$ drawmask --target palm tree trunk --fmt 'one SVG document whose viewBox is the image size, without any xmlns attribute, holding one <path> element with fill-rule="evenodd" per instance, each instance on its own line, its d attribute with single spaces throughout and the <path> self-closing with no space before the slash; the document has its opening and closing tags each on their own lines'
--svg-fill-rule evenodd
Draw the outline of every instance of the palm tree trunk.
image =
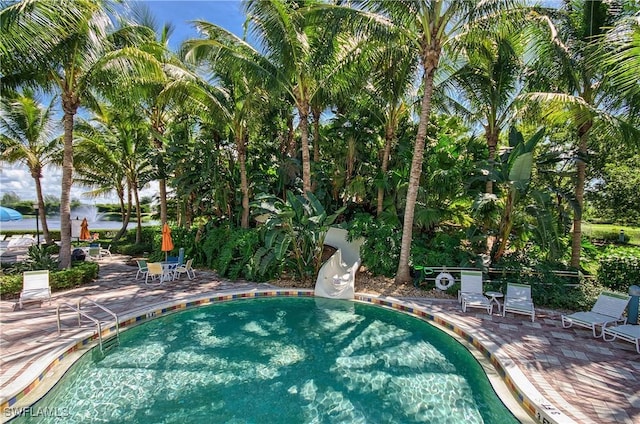
<svg viewBox="0 0 640 424">
<path fill-rule="evenodd" d="M 246 153 L 248 141 L 248 135 L 240 133 L 236 138 L 236 142 L 238 151 L 238 159 L 239 163 L 241 184 L 242 204 L 241 227 L 244 228 L 249 228 L 249 192 L 246 165 Z"/>
<path fill-rule="evenodd" d="M 498 141 L 498 134 L 495 130 L 491 130 L 487 129 L 486 134 L 487 143 L 488 149 L 488 160 L 492 165 L 495 159 Z M 489 194 L 493 194 L 493 182 L 490 178 L 486 183 L 485 192 Z"/>
<path fill-rule="evenodd" d="M 394 128 L 391 123 L 387 123 L 385 134 L 385 143 L 382 160 L 381 167 L 381 173 L 383 180 L 383 184 L 378 188 L 377 197 L 377 208 L 376 213 L 378 217 L 380 216 L 383 211 L 384 196 L 386 177 L 390 157 L 391 147 L 393 142 L 394 136 Z"/>
<path fill-rule="evenodd" d="M 70 212 L 71 190 L 73 175 L 73 136 L 74 116 L 79 105 L 79 100 L 73 93 L 65 92 L 62 95 L 62 104 L 64 113 L 63 120 L 64 133 L 63 140 L 64 141 L 63 156 L 60 213 L 61 225 L 61 246 L 59 254 L 59 269 L 71 268 L 71 229 Z"/>
<path fill-rule="evenodd" d="M 402 238 L 401 241 L 401 249 L 398 268 L 395 279 L 396 283 L 410 282 L 412 280 L 409 267 L 409 261 L 412 242 L 412 235 L 415 207 L 419 187 L 423 161 L 424 148 L 431 106 L 431 101 L 433 90 L 433 84 L 434 76 L 440 54 L 440 48 L 431 46 L 425 53 L 423 59 L 424 74 L 423 79 L 424 94 L 421 103 L 421 107 L 420 118 L 413 153 L 404 217 Z"/>
<path fill-rule="evenodd" d="M 52 244 L 52 240 L 50 236 L 48 227 L 46 219 L 46 213 L 44 201 L 43 197 L 40 176 L 40 170 L 37 170 L 34 177 L 36 188 L 36 193 L 38 205 L 38 217 L 35 219 L 39 219 L 41 223 L 43 235 L 46 244 Z M 34 172 L 32 172 L 33 177 Z"/>
<path fill-rule="evenodd" d="M 282 150 L 286 155 L 290 157 L 294 157 L 296 150 L 295 133 L 293 123 L 293 117 L 290 113 L 287 119 L 287 126 L 288 130 L 286 140 L 286 144 Z"/>
<path fill-rule="evenodd" d="M 499 230 L 499 234 L 497 239 L 498 247 L 493 257 L 493 262 L 498 262 L 505 253 L 508 241 L 513 225 L 513 209 L 515 201 L 516 191 L 515 187 L 511 187 L 507 196 L 505 207 Z"/>
<path fill-rule="evenodd" d="M 166 223 L 168 214 L 167 211 L 167 198 L 166 179 L 162 177 L 159 181 L 159 192 L 160 214 L 160 219 L 162 224 Z"/>
<path fill-rule="evenodd" d="M 348 187 L 351 181 L 352 177 L 354 173 L 355 166 L 356 152 L 356 142 L 354 137 L 350 136 L 347 142 L 347 155 L 346 159 L 345 182 L 345 187 Z"/>
<path fill-rule="evenodd" d="M 586 175 L 586 163 L 584 159 L 587 154 L 587 143 L 588 133 L 593 124 L 593 121 L 587 121 L 578 128 L 579 144 L 579 157 L 577 163 L 577 174 L 575 190 L 575 196 L 577 207 L 574 213 L 571 253 L 571 266 L 575 268 L 580 268 L 580 261 L 582 232 L 581 225 L 584 202 L 584 190 Z"/>
<path fill-rule="evenodd" d="M 137 181 L 133 181 L 133 193 L 135 201 L 136 211 L 137 222 L 136 235 L 135 243 L 137 244 L 141 243 L 142 239 L 141 220 L 141 207 L 139 199 L 139 193 Z"/>
<path fill-rule="evenodd" d="M 159 181 L 159 192 L 160 214 L 160 221 L 163 226 L 167 221 L 168 212 L 167 207 L 167 195 L 165 171 L 165 166 L 162 157 L 158 162 L 158 169 L 160 178 Z M 164 126 L 161 120 L 154 119 L 153 126 L 154 130 L 159 134 L 164 134 Z M 155 136 L 153 142 L 156 148 L 160 152 L 162 152 L 163 146 L 163 141 Z M 153 115 L 157 115 L 157 110 L 154 109 Z"/>
<path fill-rule="evenodd" d="M 320 160 L 319 146 L 320 142 L 320 138 L 319 121 L 321 113 L 321 109 L 317 108 L 312 108 L 313 122 L 313 128 L 314 132 L 313 137 L 313 159 L 314 163 L 318 163 Z"/>
<path fill-rule="evenodd" d="M 124 194 L 122 191 L 118 191 L 118 195 L 120 203 L 122 222 L 122 226 L 121 228 L 113 239 L 113 241 L 117 241 L 126 234 L 127 229 L 130 219 L 132 208 L 132 197 L 131 188 L 130 184 L 127 184 L 127 203 L 125 206 L 124 199 Z"/>
<path fill-rule="evenodd" d="M 312 192 L 311 180 L 310 157 L 308 139 L 308 123 L 309 105 L 308 100 L 304 99 L 299 104 L 298 111 L 299 113 L 301 136 L 302 163 L 303 185 L 303 191 L 305 198 L 308 192 Z"/>
</svg>

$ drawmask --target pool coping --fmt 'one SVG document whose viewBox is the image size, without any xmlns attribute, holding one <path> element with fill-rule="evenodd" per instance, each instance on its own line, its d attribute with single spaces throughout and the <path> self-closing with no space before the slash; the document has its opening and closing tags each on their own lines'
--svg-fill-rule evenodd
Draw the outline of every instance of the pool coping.
<svg viewBox="0 0 640 424">
<path fill-rule="evenodd" d="M 482 334 L 474 335 L 449 320 L 441 314 L 431 312 L 423 306 L 409 304 L 407 300 L 361 293 L 356 293 L 354 300 L 390 309 L 410 315 L 434 324 L 438 328 L 454 335 L 466 346 L 473 346 L 476 352 L 490 363 L 517 403 L 535 421 L 546 424 L 575 424 L 575 421 L 566 415 L 556 407 L 538 391 L 514 362 L 491 340 Z M 98 343 L 97 331 L 86 328 L 75 336 L 71 342 L 43 356 L 38 362 L 47 366 L 32 365 L 5 389 L 14 395 L 0 400 L 0 408 L 3 412 L 1 422 L 6 422 L 41 398 L 64 374 L 69 367 L 87 351 Z M 119 316 L 120 328 L 125 330 L 148 320 L 195 307 L 228 301 L 266 297 L 315 297 L 313 289 L 252 289 L 222 293 L 218 292 L 195 295 L 189 298 L 164 302 L 131 310 Z M 103 339 L 113 336 L 116 330 L 115 322 L 110 322 L 102 331 Z M 50 384 L 42 384 L 45 380 Z"/>
</svg>

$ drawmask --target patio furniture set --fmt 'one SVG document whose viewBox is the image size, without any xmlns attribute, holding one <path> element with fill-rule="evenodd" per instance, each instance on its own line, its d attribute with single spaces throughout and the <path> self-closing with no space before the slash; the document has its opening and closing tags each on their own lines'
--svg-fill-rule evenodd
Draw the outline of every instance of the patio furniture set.
<svg viewBox="0 0 640 424">
<path fill-rule="evenodd" d="M 135 278 L 144 277 L 146 285 L 161 284 L 166 281 L 172 281 L 180 278 L 182 274 L 186 274 L 190 280 L 195 277 L 195 272 L 192 266 L 193 259 L 189 259 L 183 264 L 179 261 L 152 262 L 148 262 L 144 260 L 137 260 L 138 269 Z"/>
<path fill-rule="evenodd" d="M 561 316 L 563 328 L 577 326 L 591 329 L 594 337 L 609 341 L 619 339 L 635 344 L 636 350 L 640 355 L 640 326 L 636 323 L 627 323 L 627 318 L 624 314 L 631 297 L 626 295 L 604 291 L 600 294 L 593 308 L 589 311 L 583 311 Z M 533 323 L 535 316 L 535 309 L 531 294 L 531 286 L 526 284 L 508 283 L 506 293 L 490 291 L 483 292 L 483 286 L 482 271 L 461 271 L 461 287 L 458 293 L 458 300 L 464 313 L 469 308 L 475 308 L 486 309 L 488 314 L 492 315 L 494 304 L 498 309 L 504 317 L 508 312 L 530 316 Z M 504 297 L 504 304 L 500 303 L 499 299 Z"/>
</svg>

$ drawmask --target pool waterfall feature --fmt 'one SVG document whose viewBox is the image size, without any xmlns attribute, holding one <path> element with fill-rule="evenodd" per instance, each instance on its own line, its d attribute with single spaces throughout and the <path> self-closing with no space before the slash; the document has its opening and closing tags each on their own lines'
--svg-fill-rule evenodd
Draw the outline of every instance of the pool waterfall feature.
<svg viewBox="0 0 640 424">
<path fill-rule="evenodd" d="M 348 232 L 342 229 L 331 227 L 325 235 L 324 244 L 336 248 L 336 252 L 323 264 L 318 273 L 316 281 L 314 295 L 320 297 L 339 299 L 354 299 L 355 291 L 355 281 L 356 275 L 361 263 L 359 252 L 364 240 L 361 238 L 351 241 L 348 240 Z"/>
</svg>

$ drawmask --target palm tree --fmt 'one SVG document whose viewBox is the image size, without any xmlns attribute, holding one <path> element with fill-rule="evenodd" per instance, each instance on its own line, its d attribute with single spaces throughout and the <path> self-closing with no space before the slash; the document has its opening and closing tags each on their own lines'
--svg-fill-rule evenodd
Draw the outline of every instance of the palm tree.
<svg viewBox="0 0 640 424">
<path fill-rule="evenodd" d="M 0 157 L 9 163 L 22 162 L 27 166 L 35 183 L 39 214 L 44 238 L 47 244 L 52 243 L 46 219 L 46 212 L 42 190 L 41 181 L 43 168 L 53 162 L 60 151 L 60 140 L 57 133 L 59 129 L 54 119 L 54 108 L 55 98 L 46 106 L 39 103 L 32 90 L 25 88 L 22 94 L 15 93 L 11 96 L 3 97 L 0 103 L 0 142 L 3 150 Z"/>
<path fill-rule="evenodd" d="M 499 28 L 494 32 L 472 36 L 457 45 L 466 57 L 466 63 L 449 78 L 444 83 L 449 93 L 446 100 L 451 113 L 464 118 L 471 125 L 482 125 L 488 149 L 489 167 L 495 162 L 500 133 L 509 126 L 516 114 L 515 102 L 523 87 L 520 80 L 522 66 L 521 59 L 522 55 L 521 42 L 514 31 L 507 28 Z M 485 192 L 493 195 L 493 182 L 490 171 L 486 184 Z"/>
<path fill-rule="evenodd" d="M 249 203 L 250 199 L 248 174 L 246 165 L 251 125 L 256 125 L 257 119 L 265 110 L 267 103 L 267 94 L 259 71 L 255 73 L 255 68 L 245 68 L 242 62 L 229 62 L 217 60 L 220 54 L 224 54 L 226 50 L 235 50 L 242 49 L 242 44 L 235 40 L 226 40 L 225 44 L 220 45 L 217 37 L 219 33 L 217 28 L 205 23 L 198 23 L 203 28 L 208 28 L 209 39 L 204 41 L 191 40 L 185 43 L 185 49 L 188 50 L 187 57 L 199 65 L 207 64 L 213 74 L 217 77 L 219 85 L 201 84 L 193 84 L 189 87 L 190 93 L 189 102 L 198 104 L 200 113 L 206 122 L 215 117 L 222 117 L 226 123 L 235 143 L 240 176 L 240 190 L 242 194 L 241 228 L 249 228 Z"/>
<path fill-rule="evenodd" d="M 95 197 L 115 191 L 120 204 L 122 227 L 112 240 L 118 241 L 126 232 L 130 220 L 132 209 L 132 197 L 131 190 L 125 178 L 123 166 L 123 151 L 116 148 L 115 138 L 118 134 L 113 134 L 113 129 L 106 124 L 107 119 L 104 113 L 98 112 L 94 114 L 96 123 L 81 121 L 76 124 L 74 133 L 79 143 L 75 146 L 74 161 L 74 168 L 77 173 L 74 181 L 84 186 L 93 188 L 86 195 Z"/>
<path fill-rule="evenodd" d="M 135 203 L 137 223 L 136 234 L 136 243 L 140 243 L 142 239 L 142 233 L 141 208 L 139 196 L 139 190 L 154 177 L 150 160 L 148 137 L 150 124 L 142 117 L 141 111 L 129 110 L 122 113 L 118 107 L 104 105 L 99 109 L 94 110 L 94 117 L 92 125 L 85 123 L 78 124 L 78 148 L 83 164 L 80 173 L 86 175 L 91 173 L 86 164 L 90 162 L 98 166 L 104 166 L 111 170 L 113 185 L 120 198 L 121 208 L 124 204 L 123 191 L 117 188 L 122 185 L 122 177 L 126 182 L 126 187 L 128 207 L 119 236 L 125 231 L 130 218 L 131 210 L 131 195 Z"/>
<path fill-rule="evenodd" d="M 4 45 L 0 52 L 2 87 L 33 86 L 60 93 L 64 127 L 60 215 L 61 221 L 61 246 L 58 265 L 63 269 L 71 266 L 71 244 L 70 195 L 73 176 L 73 138 L 74 118 L 82 103 L 95 103 L 93 88 L 105 92 L 117 92 L 123 81 L 131 80 L 134 75 L 141 81 L 157 78 L 162 72 L 153 57 L 131 46 L 139 40 L 139 28 L 131 27 L 115 28 L 105 1 L 80 0 L 72 2 L 34 2 L 26 0 L 9 5 L 0 12 Z"/>
<path fill-rule="evenodd" d="M 284 92 L 296 109 L 301 137 L 302 179 L 303 193 L 312 192 L 310 155 L 309 148 L 309 125 L 308 118 L 316 96 L 326 95 L 324 88 L 332 81 L 340 81 L 348 87 L 350 79 L 341 77 L 341 73 L 351 69 L 350 65 L 357 52 L 362 48 L 366 40 L 354 37 L 347 43 L 327 42 L 327 33 L 318 29 L 322 27 L 313 19 L 311 6 L 320 3 L 315 1 L 301 2 L 292 2 L 284 0 L 246 0 L 244 6 L 251 34 L 262 47 L 258 50 L 228 31 L 218 26 L 202 21 L 195 22 L 197 29 L 208 37 L 204 40 L 190 40 L 184 44 L 188 55 L 195 58 L 206 55 L 214 48 L 218 49 L 219 56 L 215 59 L 224 67 L 226 63 L 235 68 L 251 69 L 253 74 L 260 74 L 270 90 Z"/>
<path fill-rule="evenodd" d="M 166 148 L 165 134 L 172 123 L 173 118 L 179 114 L 180 106 L 179 97 L 184 93 L 180 90 L 170 89 L 174 82 L 181 79 L 186 79 L 190 80 L 194 78 L 177 56 L 169 49 L 169 41 L 174 29 L 170 24 L 159 25 L 145 4 L 136 3 L 132 10 L 135 21 L 148 30 L 149 35 L 154 35 L 139 45 L 141 50 L 153 56 L 163 67 L 163 74 L 161 79 L 150 81 L 144 84 L 135 83 L 129 91 L 130 95 L 128 101 L 135 105 L 141 105 L 151 124 L 152 143 L 155 148 L 154 160 L 157 171 L 159 190 L 160 220 L 163 225 L 167 220 L 167 189 L 168 165 L 165 158 Z M 113 102 L 118 102 L 115 98 Z"/>
<path fill-rule="evenodd" d="M 543 41 L 537 43 L 541 51 L 536 55 L 543 60 L 536 66 L 541 73 L 534 82 L 539 91 L 530 93 L 527 98 L 547 106 L 544 114 L 550 121 L 559 125 L 571 125 L 575 132 L 575 149 L 574 158 L 576 173 L 574 192 L 576 207 L 574 212 L 571 251 L 571 266 L 578 268 L 580 264 L 582 233 L 582 217 L 589 151 L 590 135 L 595 127 L 607 128 L 611 132 L 616 132 L 625 140 L 632 134 L 637 134 L 639 130 L 612 115 L 620 103 L 620 94 L 606 77 L 600 53 L 605 47 L 601 44 L 608 29 L 621 17 L 619 10 L 602 1 L 595 0 L 583 1 L 567 1 L 563 10 L 549 12 L 551 18 L 545 17 L 541 20 L 547 25 Z M 549 90 L 544 92 L 540 88 Z"/>
<path fill-rule="evenodd" d="M 382 215 L 388 168 L 391 156 L 391 152 L 396 140 L 398 127 L 401 121 L 409 115 L 411 101 L 408 101 L 408 96 L 413 88 L 418 66 L 417 56 L 411 55 L 408 46 L 390 46 L 391 48 L 384 51 L 378 62 L 374 64 L 370 87 L 372 88 L 371 95 L 373 101 L 379 105 L 377 114 L 384 128 L 384 146 L 381 156 L 380 173 L 382 180 L 379 184 L 377 192 L 376 211 L 378 216 Z"/>
<path fill-rule="evenodd" d="M 614 27 L 605 36 L 605 48 L 603 51 L 606 63 L 609 67 L 607 73 L 613 84 L 626 95 L 631 95 L 636 96 L 640 95 L 640 86 L 638 83 L 638 69 L 640 69 L 640 14 L 638 11 L 640 4 L 635 4 L 635 15 L 624 17 L 616 22 Z M 631 3 L 626 7 L 634 7 Z"/>
<path fill-rule="evenodd" d="M 358 26 L 377 34 L 392 35 L 394 42 L 400 45 L 410 45 L 413 55 L 420 59 L 422 74 L 421 81 L 423 92 L 420 107 L 418 128 L 414 145 L 404 217 L 401 249 L 396 277 L 396 282 L 411 282 L 409 263 L 412 240 L 415 209 L 422 170 L 425 142 L 431 109 L 435 75 L 445 46 L 455 37 L 468 30 L 476 22 L 482 20 L 485 25 L 490 21 L 491 17 L 506 13 L 515 2 L 508 0 L 466 0 L 452 1 L 436 0 L 414 1 L 390 0 L 364 0 L 360 2 L 365 10 L 374 14 L 357 11 L 350 13 L 343 9 L 343 16 L 347 15 Z"/>
</svg>

